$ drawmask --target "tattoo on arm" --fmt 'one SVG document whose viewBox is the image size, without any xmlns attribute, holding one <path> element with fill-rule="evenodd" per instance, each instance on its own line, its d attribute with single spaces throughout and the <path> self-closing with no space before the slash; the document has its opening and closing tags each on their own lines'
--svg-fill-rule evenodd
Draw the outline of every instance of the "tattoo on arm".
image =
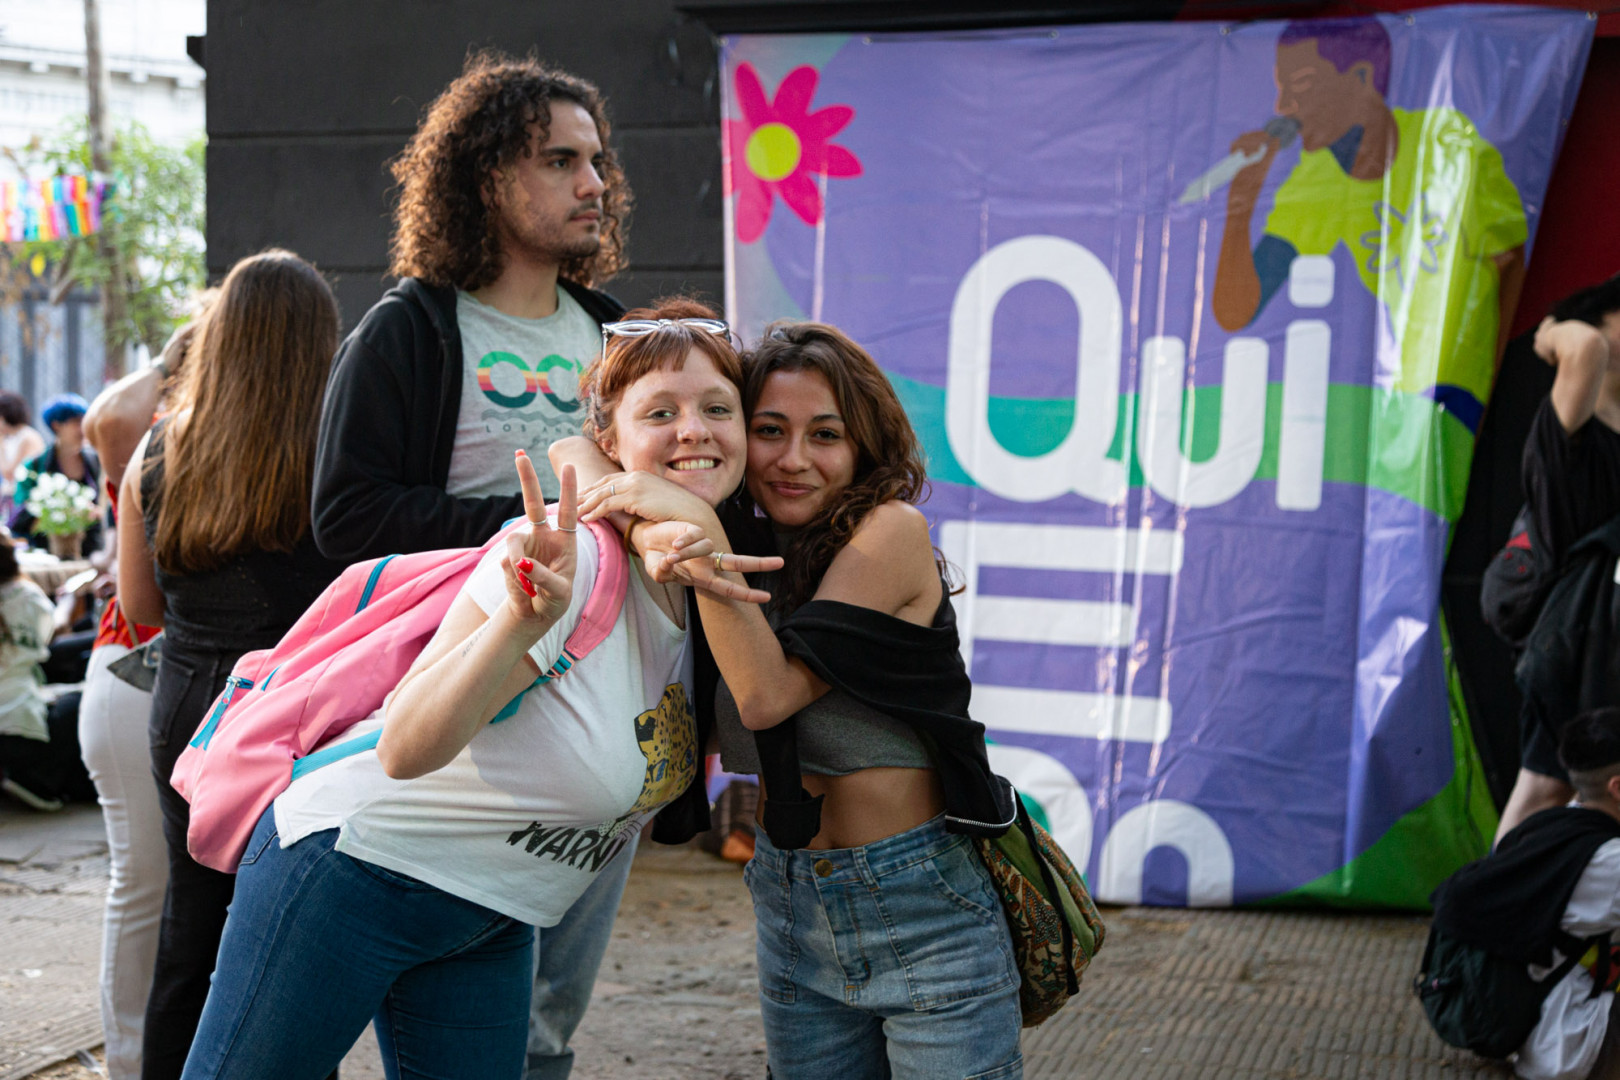
<svg viewBox="0 0 1620 1080">
<path fill-rule="evenodd" d="M 460 658 L 464 659 L 469 656 L 489 626 L 487 619 L 467 637 L 460 653 Z"/>
</svg>

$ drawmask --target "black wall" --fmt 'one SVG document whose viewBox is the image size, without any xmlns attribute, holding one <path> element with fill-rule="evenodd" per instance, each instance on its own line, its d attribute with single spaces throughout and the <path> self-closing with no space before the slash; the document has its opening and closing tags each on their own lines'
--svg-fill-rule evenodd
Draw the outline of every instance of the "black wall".
<svg viewBox="0 0 1620 1080">
<path fill-rule="evenodd" d="M 287 247 L 314 262 L 334 280 L 346 325 L 351 326 L 384 291 L 390 229 L 388 161 L 412 134 L 424 106 L 458 73 L 469 49 L 491 46 L 519 54 L 529 52 L 595 82 L 608 97 L 617 146 L 637 200 L 630 231 L 631 269 L 608 287 L 629 304 L 683 288 L 723 301 L 719 103 L 714 44 L 707 28 L 678 14 L 668 0 L 619 0 L 594 4 L 499 0 L 209 0 L 205 54 L 208 71 L 207 254 L 210 276 L 217 279 L 238 259 L 271 245 Z"/>
</svg>

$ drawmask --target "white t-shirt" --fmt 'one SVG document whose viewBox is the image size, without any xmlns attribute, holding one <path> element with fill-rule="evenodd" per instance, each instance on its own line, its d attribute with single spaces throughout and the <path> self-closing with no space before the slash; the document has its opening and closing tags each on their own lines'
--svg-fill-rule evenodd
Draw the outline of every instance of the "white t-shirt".
<svg viewBox="0 0 1620 1080">
<path fill-rule="evenodd" d="M 341 828 L 336 850 L 412 877 L 526 923 L 552 927 L 601 871 L 639 832 L 656 811 L 686 790 L 698 766 L 688 634 L 674 626 L 647 593 L 637 559 L 620 616 L 609 636 L 561 677 L 524 693 L 513 716 L 484 727 L 448 765 L 419 778 L 398 781 L 385 775 L 374 748 L 337 761 L 297 778 L 275 802 L 276 823 L 283 847 L 323 829 Z M 579 617 L 598 568 L 596 546 L 584 528 L 578 530 L 578 565 L 570 610 L 529 653 L 543 671 L 553 665 Z M 480 564 L 464 589 L 486 613 L 506 601 L 497 547 Z M 339 742 L 375 731 L 385 722 L 381 711 L 341 735 Z"/>
<path fill-rule="evenodd" d="M 579 378 L 600 348 L 601 329 L 567 291 L 559 287 L 557 311 L 542 319 L 527 319 L 510 316 L 462 291 L 457 294 L 457 318 L 462 340 L 462 393 L 446 490 L 453 497 L 474 497 L 515 494 L 518 489 L 512 461 L 514 450 L 525 449 L 535 464 L 547 501 L 558 498 L 559 486 L 545 453 L 553 441 L 580 433 L 584 410 L 579 400 Z"/>
<path fill-rule="evenodd" d="M 0 734 L 49 742 L 49 733 L 46 720 L 47 706 L 40 689 L 43 679 L 37 665 L 48 657 L 54 619 L 51 601 L 38 586 L 28 579 L 20 577 L 0 587 L 0 613 L 4 616 L 5 632 L 0 639 Z"/>
<path fill-rule="evenodd" d="M 1613 993 L 1601 993 L 1592 998 L 1593 977 L 1586 967 L 1578 964 L 1555 986 L 1543 1003 L 1541 1019 L 1516 1057 L 1516 1074 L 1528 1080 L 1585 1080 L 1595 1064 L 1607 1031 Z M 1560 924 L 1563 930 L 1578 937 L 1589 937 L 1620 929 L 1620 840 L 1609 840 L 1597 850 L 1577 884 Z M 1555 965 L 1565 959 L 1555 951 Z"/>
</svg>

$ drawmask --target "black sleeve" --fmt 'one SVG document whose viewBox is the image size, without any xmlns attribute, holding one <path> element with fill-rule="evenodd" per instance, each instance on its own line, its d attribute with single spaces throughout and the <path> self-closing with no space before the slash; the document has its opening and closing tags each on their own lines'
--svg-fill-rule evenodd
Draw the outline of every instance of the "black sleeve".
<svg viewBox="0 0 1620 1080">
<path fill-rule="evenodd" d="M 420 423 L 417 394 L 439 394 L 437 380 L 425 388 L 413 376 L 416 346 L 407 317 L 396 313 L 392 326 L 381 327 L 379 333 L 352 333 L 336 355 L 324 401 L 316 454 L 311 523 L 318 548 L 327 558 L 346 563 L 397 553 L 480 545 L 507 521 L 523 512 L 521 494 L 470 499 L 453 498 L 433 482 L 423 462 L 431 461 L 432 422 Z"/>
<path fill-rule="evenodd" d="M 1616 484 L 1613 442 L 1609 432 L 1598 430 L 1602 422 L 1594 416 L 1575 432 L 1566 432 L 1549 397 L 1538 409 L 1525 444 L 1522 476 L 1527 502 L 1532 550 L 1538 569 L 1553 570 L 1561 566 L 1571 547 L 1594 529 L 1606 523 L 1620 508 L 1620 484 Z"/>
</svg>

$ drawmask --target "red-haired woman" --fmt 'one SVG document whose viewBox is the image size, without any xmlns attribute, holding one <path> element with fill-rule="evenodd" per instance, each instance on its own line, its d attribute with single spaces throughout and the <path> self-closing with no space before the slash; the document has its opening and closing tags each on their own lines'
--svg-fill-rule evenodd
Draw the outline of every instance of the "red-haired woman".
<svg viewBox="0 0 1620 1080">
<path fill-rule="evenodd" d="M 530 1021 L 534 926 L 553 927 L 661 809 L 704 808 L 686 592 L 634 570 L 611 633 L 560 678 L 543 678 L 581 618 L 602 561 L 589 529 L 575 531 L 573 473 L 564 469 L 555 525 L 548 525 L 534 466 L 520 450 L 516 462 L 528 524 L 513 530 L 474 569 L 432 640 L 379 710 L 340 736 L 353 752 L 296 778 L 261 819 L 244 856 L 211 990 L 185 1079 L 316 1080 L 335 1067 L 370 1021 L 374 1023 L 388 1076 L 515 1080 L 523 1074 Z M 738 486 L 745 456 L 736 355 L 714 313 L 673 305 L 609 326 L 607 347 L 583 384 L 595 444 L 626 468 L 658 472 L 703 507 L 718 503 Z"/>
</svg>

